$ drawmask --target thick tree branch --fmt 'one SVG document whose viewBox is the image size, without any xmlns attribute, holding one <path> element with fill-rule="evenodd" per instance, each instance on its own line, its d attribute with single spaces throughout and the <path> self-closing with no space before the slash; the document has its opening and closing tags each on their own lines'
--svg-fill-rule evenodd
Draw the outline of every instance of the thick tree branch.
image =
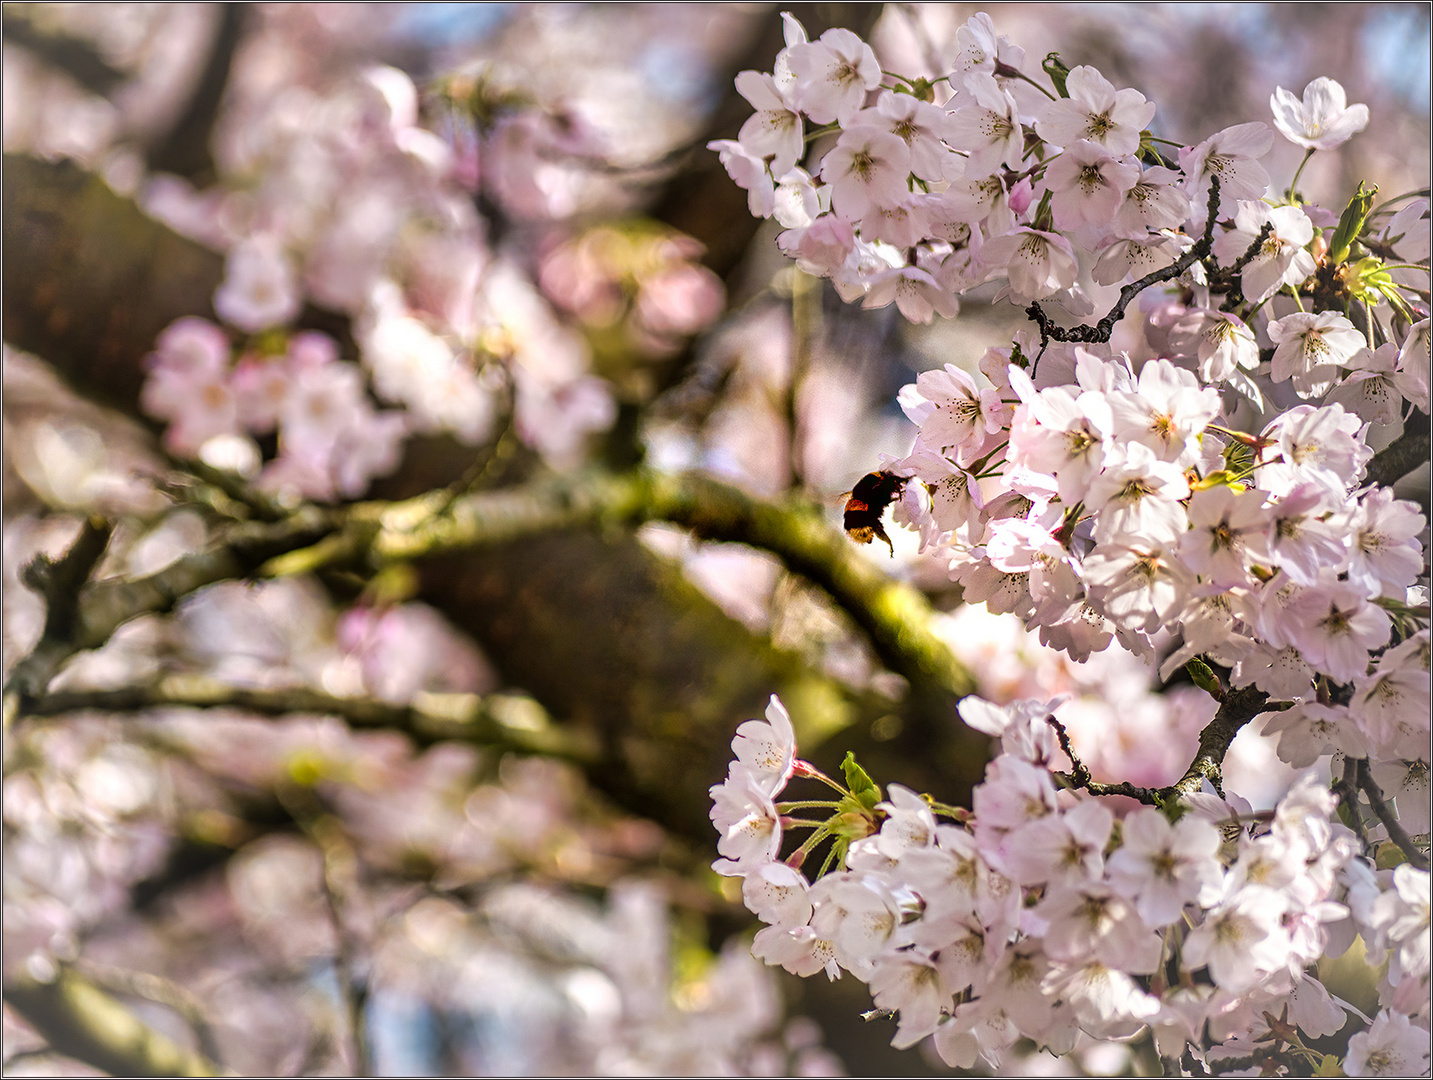
<svg viewBox="0 0 1433 1080">
<path fill-rule="evenodd" d="M 92 398 L 134 414 L 144 375 L 142 360 L 165 327 L 183 315 L 213 316 L 211 298 L 222 277 L 223 263 L 220 255 L 169 230 L 110 189 L 102 179 L 67 161 L 49 162 L 18 153 L 4 154 L 3 237 L 7 266 L 3 287 L 4 340 L 52 363 L 69 382 Z"/>
<path fill-rule="evenodd" d="M 197 1052 L 186 1049 L 149 1027 L 116 999 L 72 968 L 62 968 L 52 981 L 44 982 L 26 974 L 5 982 L 4 999 L 48 1040 L 52 1050 L 117 1076 L 222 1076 L 216 1064 Z"/>
<path fill-rule="evenodd" d="M 202 187 L 214 180 L 214 165 L 210 149 L 213 128 L 249 13 L 246 5 L 232 2 L 221 5 L 209 57 L 182 114 L 163 138 L 146 151 L 146 161 L 151 170 L 177 174 Z"/>
<path fill-rule="evenodd" d="M 824 589 L 868 635 L 883 663 L 915 684 L 931 684 L 958 697 L 973 691 L 975 679 L 929 629 L 930 606 L 916 590 L 892 580 L 870 565 L 825 519 L 819 508 L 803 501 L 768 502 L 750 496 L 729 485 L 695 473 L 667 475 L 640 469 L 625 473 L 590 473 L 582 476 L 546 478 L 522 488 L 472 494 L 455 500 L 440 492 L 397 503 L 363 503 L 350 508 L 346 528 L 327 536 L 313 548 L 285 553 L 266 565 L 261 572 L 277 576 L 348 564 L 375 569 L 390 563 L 481 549 L 556 530 L 606 524 L 632 526 L 657 520 L 679 525 L 702 539 L 746 544 L 776 555 L 789 569 Z"/>
<path fill-rule="evenodd" d="M 1429 418 L 1427 414 L 1415 411 L 1414 417 L 1406 427 L 1404 433 L 1377 454 L 1369 461 L 1364 478 L 1366 482 L 1387 486 L 1391 486 L 1429 461 L 1430 447 Z"/>
</svg>

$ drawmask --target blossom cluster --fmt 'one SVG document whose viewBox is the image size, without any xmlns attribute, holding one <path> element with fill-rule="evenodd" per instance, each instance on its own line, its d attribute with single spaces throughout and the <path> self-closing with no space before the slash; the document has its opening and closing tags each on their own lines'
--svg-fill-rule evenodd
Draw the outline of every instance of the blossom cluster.
<svg viewBox="0 0 1433 1080">
<path fill-rule="evenodd" d="M 967 1069 L 981 1057 L 993 1068 L 1021 1036 L 1059 1055 L 1070 1052 L 1080 1031 L 1099 1039 L 1127 1039 L 1148 1028 L 1162 1057 L 1180 1059 L 1188 1050 L 1210 1064 L 1244 1056 L 1278 1062 L 1280 1052 L 1322 1059 L 1303 1042 L 1339 1032 L 1358 1011 L 1330 995 L 1311 966 L 1323 956 L 1341 956 L 1359 935 L 1372 964 L 1391 958 L 1379 986 L 1380 1014 L 1351 1039 L 1344 1067 L 1352 1075 L 1411 1075 L 1428 1064 L 1428 874 L 1406 864 L 1377 872 L 1359 856 L 1359 842 L 1335 814 L 1337 799 L 1307 775 L 1269 812 L 1256 815 L 1238 795 L 1194 794 L 1180 810 L 1141 806 L 1125 812 L 1069 785 L 1051 714 L 1061 701 L 1024 700 L 1002 708 L 972 696 L 960 705 L 965 723 L 1000 740 L 1000 751 L 973 794 L 973 813 L 950 807 L 892 783 L 885 794 L 848 757 L 845 786 L 798 759 L 790 717 L 774 696 L 764 719 L 739 727 L 728 778 L 712 790 L 721 874 L 741 877 L 744 902 L 767 925 L 755 935 L 754 954 L 799 975 L 851 973 L 869 985 L 877 1008 L 897 1016 L 893 1046 L 909 1047 L 929 1036 L 946 1063 Z M 842 794 L 835 800 L 779 799 L 792 776 L 817 778 Z M 808 858 L 829 838 L 835 845 L 820 874 L 807 877 Z M 783 859 L 785 837 L 806 828 L 813 832 Z M 824 822 L 796 815 L 816 806 L 831 814 Z"/>
<path fill-rule="evenodd" d="M 184 317 L 163 331 L 151 356 L 140 403 L 150 415 L 170 421 L 164 436 L 169 449 L 252 479 L 260 489 L 294 497 L 327 500 L 356 497 L 366 490 L 373 477 L 388 474 L 398 463 L 401 445 L 410 428 L 402 411 L 374 408 L 366 392 L 363 371 L 355 364 L 339 359 L 337 344 L 327 335 L 306 331 L 282 340 L 282 351 L 266 354 L 258 349 L 245 350 L 236 358 L 230 336 L 217 324 L 195 317 Z M 256 437 L 276 435 L 278 454 L 265 464 Z"/>
<path fill-rule="evenodd" d="M 1428 828 L 1429 649 L 1423 512 L 1368 475 L 1375 448 L 1397 438 L 1406 418 L 1428 410 L 1428 200 L 1406 196 L 1377 208 L 1362 186 L 1340 213 L 1305 202 L 1294 179 L 1280 197 L 1262 163 L 1275 135 L 1265 123 L 1239 124 L 1164 156 L 1149 128 L 1156 105 L 1087 66 L 1043 65 L 1053 92 L 1025 70 L 1024 56 L 980 13 L 959 29 L 951 69 L 934 79 L 890 76 L 856 35 L 835 29 L 812 42 L 792 17 L 773 73 L 743 72 L 736 86 L 757 110 L 735 140 L 712 144 L 756 214 L 779 220 L 781 248 L 849 300 L 897 308 L 915 323 L 957 314 L 961 294 L 992 280 L 1036 325 L 972 365 L 926 370 L 898 398 L 918 432 L 912 452 L 882 465 L 901 490 L 895 513 L 975 603 L 1020 617 L 1046 644 L 1081 662 L 1114 644 L 1158 666 L 1161 681 L 1185 669 L 1217 699 L 1229 685 L 1258 691 L 1280 759 L 1299 769 L 1330 761 L 1350 778 L 1363 768 L 1396 807 L 1396 819 L 1363 829 L 1347 781 L 1336 798 L 1308 772 L 1271 817 L 1255 824 L 1240 797 L 1207 792 L 1124 816 L 1052 777 L 1051 705 L 1030 702 L 999 713 L 967 700 L 961 716 L 1004 742 L 968 812 L 948 808 L 958 825 L 936 825 L 931 801 L 892 786 L 884 803 L 855 771 L 813 841 L 834 838 L 836 873 L 805 879 L 806 844 L 782 861 L 781 836 L 802 804 L 774 801 L 794 769 L 789 724 L 774 704 L 765 729 L 740 728 L 731 776 L 713 791 L 721 873 L 742 875 L 747 903 L 770 927 L 757 936 L 756 953 L 803 974 L 848 969 L 870 983 L 878 1007 L 900 1012 L 899 1046 L 931 1035 L 950 1064 L 996 1059 L 1019 1033 L 1063 1053 L 1079 1031 L 1119 1039 L 1149 1026 L 1163 1055 L 1256 1056 L 1340 1030 L 1347 1018 L 1306 970 L 1359 935 L 1375 964 L 1387 953 L 1405 901 L 1426 920 L 1428 875 L 1412 866 L 1373 872 L 1364 854 L 1401 824 L 1403 854 L 1420 859 Z M 1425 960 L 1411 980 L 1391 964 L 1379 992 L 1385 1011 L 1349 1043 L 1344 1068 L 1386 1076 L 1427 1069 L 1428 980 Z M 1367 125 L 1369 111 L 1320 78 L 1299 99 L 1279 87 L 1270 97 L 1276 129 L 1309 154 L 1339 145 Z M 1138 347 L 1115 348 L 1112 331 L 1138 296 L 1144 320 Z M 830 148 L 813 164 L 806 146 Z"/>
<path fill-rule="evenodd" d="M 492 196 L 501 212 L 523 219 L 562 216 L 561 206 L 516 195 L 533 189 L 532 176 L 562 167 L 554 153 L 598 161 L 603 148 L 594 132 L 547 139 L 558 127 L 543 104 L 509 86 L 498 120 L 476 146 L 451 122 L 438 134 L 409 75 L 378 63 L 335 76 L 308 69 L 289 19 L 302 23 L 304 12 L 267 11 L 264 30 L 239 62 L 267 71 L 293 69 L 287 81 L 250 80 L 222 116 L 215 148 L 220 183 L 203 191 L 163 174 L 149 179 L 140 194 L 145 209 L 178 230 L 225 253 L 224 277 L 212 301 L 225 330 L 183 319 L 158 342 L 143 403 L 147 413 L 167 422 L 170 449 L 258 479 L 261 486 L 300 499 L 352 498 L 395 467 L 408 436 L 445 434 L 468 446 L 482 445 L 506 426 L 549 463 L 564 468 L 580 460 L 589 435 L 609 427 L 616 414 L 614 386 L 594 371 L 609 323 L 582 292 L 604 286 L 572 282 L 574 245 L 561 245 L 557 229 L 490 243 L 488 222 L 475 211 L 474 188 Z M 671 230 L 647 238 L 629 322 L 639 352 L 662 356 L 717 315 L 722 290 L 716 277 L 696 263 L 701 246 Z M 312 324 L 313 308 L 346 317 L 358 352 L 336 364 L 316 361 L 340 356 L 332 341 L 319 346 L 296 328 Z M 449 110 L 486 107 L 473 98 L 443 102 Z M 598 330 L 565 321 L 561 308 L 575 310 Z"/>
</svg>

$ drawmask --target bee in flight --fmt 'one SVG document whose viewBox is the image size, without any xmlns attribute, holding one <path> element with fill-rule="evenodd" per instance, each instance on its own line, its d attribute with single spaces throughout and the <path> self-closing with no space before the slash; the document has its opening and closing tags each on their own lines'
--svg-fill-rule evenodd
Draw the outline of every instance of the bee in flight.
<svg viewBox="0 0 1433 1080">
<path fill-rule="evenodd" d="M 844 511 L 844 527 L 849 537 L 856 542 L 869 545 L 876 536 L 887 543 L 894 557 L 894 546 L 882 525 L 882 515 L 891 502 L 902 493 L 908 478 L 900 477 L 889 471 L 882 470 L 866 474 L 859 480 L 849 494 Z"/>
</svg>

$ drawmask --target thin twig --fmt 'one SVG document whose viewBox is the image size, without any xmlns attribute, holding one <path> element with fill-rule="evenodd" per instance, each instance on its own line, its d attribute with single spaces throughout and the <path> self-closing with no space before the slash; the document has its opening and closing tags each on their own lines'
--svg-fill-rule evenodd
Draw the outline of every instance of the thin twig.
<svg viewBox="0 0 1433 1080">
<path fill-rule="evenodd" d="M 1206 258 L 1212 249 L 1213 231 L 1219 203 L 1219 179 L 1212 176 L 1204 234 L 1193 246 L 1171 265 L 1152 272 L 1123 288 L 1115 305 L 1094 326 L 1082 325 L 1064 329 L 1052 324 L 1037 301 L 1031 303 L 1026 310 L 1027 316 L 1039 326 L 1042 349 L 1051 340 L 1063 342 L 1106 343 L 1110 340 L 1115 326 L 1123 317 L 1126 307 L 1133 299 L 1150 286 L 1176 278 L 1196 262 Z"/>
<path fill-rule="evenodd" d="M 1125 782 L 1106 783 L 1093 780 L 1088 768 L 1076 754 L 1064 725 L 1052 715 L 1045 718 L 1054 729 L 1062 750 L 1072 762 L 1072 773 L 1052 773 L 1071 790 L 1084 790 L 1095 796 L 1109 796 L 1118 795 L 1133 798 L 1147 805 L 1158 806 L 1160 801 L 1154 791 Z"/>
<path fill-rule="evenodd" d="M 350 1039 L 350 1050 L 354 1075 L 366 1077 L 372 1075 L 369 1041 L 364 1014 L 369 991 L 367 979 L 358 975 L 356 957 L 358 946 L 349 929 L 345 912 L 353 906 L 351 901 L 358 884 L 356 855 L 337 818 L 325 811 L 311 789 L 292 785 L 278 787 L 276 794 L 319 852 L 323 862 L 322 889 L 335 937 L 334 970 Z"/>
<path fill-rule="evenodd" d="M 1411 865 L 1420 870 L 1427 871 L 1430 865 L 1428 857 L 1415 844 L 1384 799 L 1380 788 L 1373 778 L 1367 758 L 1358 760 L 1357 770 L 1359 785 L 1367 798 L 1374 813 L 1387 829 L 1390 840 L 1402 851 Z"/>
</svg>

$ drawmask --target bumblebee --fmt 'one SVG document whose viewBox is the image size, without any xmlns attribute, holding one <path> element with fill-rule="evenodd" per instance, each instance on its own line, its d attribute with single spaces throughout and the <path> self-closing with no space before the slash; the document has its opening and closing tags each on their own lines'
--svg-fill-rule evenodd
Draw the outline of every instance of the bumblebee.
<svg viewBox="0 0 1433 1080">
<path fill-rule="evenodd" d="M 853 541 L 867 545 L 877 537 L 886 542 L 894 557 L 894 546 L 882 525 L 882 515 L 891 502 L 902 493 L 908 478 L 900 477 L 889 471 L 883 470 L 867 474 L 860 479 L 849 494 L 844 511 L 844 529 Z"/>
</svg>

